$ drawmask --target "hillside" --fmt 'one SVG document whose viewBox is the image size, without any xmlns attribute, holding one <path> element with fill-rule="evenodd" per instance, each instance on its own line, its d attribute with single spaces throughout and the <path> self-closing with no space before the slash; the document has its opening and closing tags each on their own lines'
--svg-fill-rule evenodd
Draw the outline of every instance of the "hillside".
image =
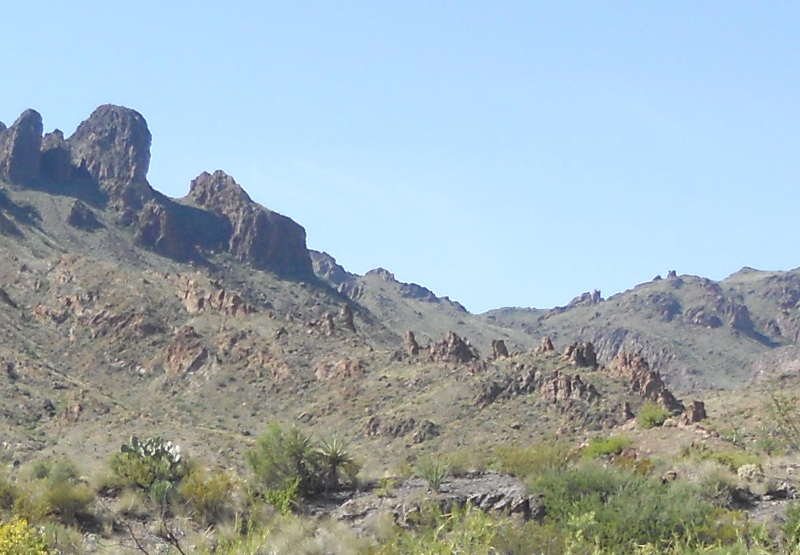
<svg viewBox="0 0 800 555">
<path fill-rule="evenodd" d="M 68 139 L 58 130 L 43 135 L 41 115 L 29 109 L 10 127 L 0 126 L 0 286 L 0 366 L 1 462 L 14 469 L 67 457 L 91 476 L 102 476 L 110 458 L 130 436 L 171 438 L 203 465 L 246 476 L 245 454 L 272 422 L 298 426 L 320 437 L 345 437 L 361 464 L 361 480 L 374 486 L 382 477 L 402 475 L 427 456 L 450 453 L 463 470 L 482 471 L 510 446 L 543 445 L 557 437 L 574 451 L 591 439 L 635 428 L 643 446 L 654 443 L 653 432 L 636 429 L 635 418 L 654 410 L 675 428 L 673 447 L 700 438 L 725 443 L 698 425 L 710 387 L 734 391 L 713 394 L 720 405 L 754 377 L 794 369 L 799 322 L 800 272 L 762 272 L 746 269 L 720 282 L 672 273 L 605 300 L 598 293 L 581 295 L 567 307 L 548 309 L 505 308 L 478 315 L 420 285 L 399 282 L 387 269 L 376 269 L 361 277 L 345 270 L 328 254 L 307 250 L 303 226 L 252 201 L 240 184 L 222 171 L 200 173 L 182 199 L 167 198 L 147 182 L 151 137 L 143 116 L 127 108 L 108 105 L 98 108 Z M 159 523 L 157 513 L 147 513 L 141 522 Z M 100 486 L 109 504 L 120 500 Z"/>
</svg>

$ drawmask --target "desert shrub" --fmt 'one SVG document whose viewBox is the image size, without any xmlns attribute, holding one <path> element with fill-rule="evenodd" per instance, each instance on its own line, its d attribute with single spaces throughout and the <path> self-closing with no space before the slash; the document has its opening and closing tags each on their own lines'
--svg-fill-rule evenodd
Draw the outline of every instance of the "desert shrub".
<svg viewBox="0 0 800 555">
<path fill-rule="evenodd" d="M 415 475 L 423 479 L 434 492 L 439 492 L 443 482 L 450 474 L 450 462 L 448 458 L 444 456 L 428 456 L 421 457 L 415 466 L 414 471 Z"/>
<path fill-rule="evenodd" d="M 624 449 L 631 445 L 630 439 L 623 435 L 613 435 L 606 438 L 593 438 L 583 450 L 582 455 L 583 459 L 590 459 L 618 454 Z"/>
<path fill-rule="evenodd" d="M 317 441 L 310 435 L 303 432 L 296 427 L 283 427 L 276 423 L 272 423 L 265 434 L 260 437 L 256 447 L 245 452 L 245 460 L 262 488 L 275 498 L 294 491 L 301 497 L 309 497 L 327 491 L 335 490 L 339 487 L 341 475 L 347 476 L 353 486 L 356 482 L 356 475 L 360 467 L 350 453 L 347 443 L 336 436 L 329 440 L 324 439 Z"/>
<path fill-rule="evenodd" d="M 323 472 L 320 460 L 312 438 L 295 427 L 284 428 L 276 423 L 272 423 L 265 434 L 260 437 L 256 447 L 246 452 L 245 459 L 259 482 L 267 490 L 290 490 L 291 483 L 296 480 L 298 494 L 304 496 L 311 495 L 321 490 Z"/>
<path fill-rule="evenodd" d="M 546 441 L 540 444 L 529 447 L 523 447 L 515 445 L 500 445 L 496 450 L 495 466 L 499 471 L 513 475 L 523 480 L 533 476 L 547 472 L 566 468 L 575 457 L 575 452 L 568 443 L 561 441 Z"/>
<path fill-rule="evenodd" d="M 11 555 L 47 555 L 51 553 L 46 541 L 33 526 L 29 525 L 25 518 L 15 517 L 5 524 L 0 523 L 0 553 Z"/>
<path fill-rule="evenodd" d="M 653 402 L 649 402 L 642 405 L 639 410 L 638 414 L 636 418 L 637 422 L 642 428 L 649 429 L 662 426 L 666 420 L 670 417 L 671 413 L 661 405 Z"/>
<path fill-rule="evenodd" d="M 71 461 L 63 459 L 55 461 L 40 461 L 34 464 L 27 476 L 18 485 L 14 502 L 14 511 L 31 522 L 44 522 L 48 517 L 53 516 L 63 523 L 72 524 L 92 518 L 91 504 L 95 496 L 94 491 L 86 484 L 80 481 L 76 467 Z"/>
<path fill-rule="evenodd" d="M 657 477 L 639 475 L 611 466 L 607 468 L 593 461 L 542 476 L 531 485 L 531 490 L 543 494 L 547 522 L 561 526 L 572 540 L 619 553 L 635 552 L 636 546 L 650 543 L 655 546 L 666 546 L 679 537 L 685 537 L 704 522 L 714 507 L 711 503 L 701 499 L 695 487 L 685 482 L 662 483 Z"/>
<path fill-rule="evenodd" d="M 220 471 L 207 471 L 204 467 L 196 465 L 181 482 L 178 488 L 178 492 L 195 518 L 207 525 L 216 523 L 223 519 L 233 507 L 233 492 L 236 485 L 234 479 L 230 474 Z"/>
<path fill-rule="evenodd" d="M 721 452 L 708 452 L 707 457 L 728 468 L 733 471 L 738 471 L 739 468 L 745 465 L 760 465 L 761 459 L 756 455 L 748 453 L 735 451 L 723 451 Z"/>
</svg>

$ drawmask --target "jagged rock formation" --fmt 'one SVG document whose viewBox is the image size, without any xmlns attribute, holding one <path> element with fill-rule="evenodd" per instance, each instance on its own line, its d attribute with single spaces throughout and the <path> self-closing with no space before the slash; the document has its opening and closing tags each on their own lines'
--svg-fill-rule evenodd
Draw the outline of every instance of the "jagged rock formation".
<svg viewBox="0 0 800 555">
<path fill-rule="evenodd" d="M 565 350 L 563 357 L 578 367 L 598 368 L 597 357 L 593 344 L 590 342 L 581 343 L 577 342 L 573 342 Z"/>
<path fill-rule="evenodd" d="M 104 226 L 99 220 L 96 215 L 86 204 L 79 200 L 75 200 L 72 205 L 66 222 L 73 227 L 87 231 L 94 231 Z"/>
<path fill-rule="evenodd" d="M 503 340 L 492 340 L 492 344 L 493 356 L 494 359 L 506 358 L 510 355 Z"/>
<path fill-rule="evenodd" d="M 409 330 L 406 332 L 405 343 L 405 348 L 408 355 L 413 356 L 418 355 L 420 351 L 420 347 L 416 340 L 414 333 Z"/>
<path fill-rule="evenodd" d="M 607 370 L 611 375 L 623 378 L 627 381 L 631 390 L 637 393 L 647 400 L 661 404 L 664 408 L 674 413 L 684 412 L 685 408 L 667 388 L 658 372 L 651 370 L 647 361 L 639 354 L 623 352 L 618 355 L 609 366 Z"/>
<path fill-rule="evenodd" d="M 701 401 L 694 400 L 690 403 L 687 408 L 681 419 L 684 424 L 690 424 L 702 421 L 708 417 L 705 408 L 705 404 Z"/>
<path fill-rule="evenodd" d="M 143 116 L 132 109 L 108 104 L 98 107 L 67 140 L 58 128 L 42 138 L 42 117 L 35 110 L 26 110 L 11 127 L 0 129 L 0 180 L 23 185 L 45 185 L 66 194 L 89 195 L 93 203 L 111 212 L 113 221 L 120 226 L 133 226 L 135 243 L 177 260 L 187 260 L 203 256 L 204 252 L 225 251 L 259 269 L 270 269 L 286 275 L 305 277 L 313 276 L 311 261 L 306 247 L 304 229 L 290 219 L 257 205 L 231 177 L 220 171 L 210 174 L 204 172 L 194 180 L 186 200 L 192 207 L 176 202 L 154 191 L 147 180 L 150 158 L 151 133 Z M 87 231 L 98 229 L 100 222 L 86 205 L 75 203 L 66 218 L 70 226 Z M 9 232 L 16 231 L 15 223 L 0 221 Z"/>
<path fill-rule="evenodd" d="M 119 210 L 139 210 L 149 200 L 153 198 L 154 193 L 146 178 L 150 161 L 150 149 L 152 138 L 144 117 L 133 109 L 112 105 L 104 105 L 99 107 L 84 121 L 78 127 L 74 134 L 66 140 L 66 146 L 71 156 L 72 165 L 80 171 L 88 174 L 110 198 Z"/>
<path fill-rule="evenodd" d="M 539 371 L 536 367 L 524 364 L 514 364 L 512 373 L 495 376 L 481 384 L 474 403 L 482 409 L 499 399 L 506 399 L 521 395 L 527 395 L 536 394 L 540 399 L 549 403 L 567 402 L 579 399 L 591 403 L 599 399 L 600 394 L 594 385 L 584 382 L 579 375 L 566 374 L 559 371 L 545 372 Z"/>
<path fill-rule="evenodd" d="M 354 315 L 352 309 L 349 304 L 345 304 L 342 308 L 339 315 L 339 319 L 342 321 L 345 328 L 353 332 L 356 332 L 356 329 L 354 321 Z"/>
<path fill-rule="evenodd" d="M 413 443 L 418 444 L 432 438 L 440 435 L 440 427 L 431 421 L 426 419 L 419 421 L 413 417 L 407 418 L 397 417 L 393 417 L 385 415 L 375 415 L 370 418 L 365 427 L 365 433 L 369 436 L 384 436 L 393 438 L 397 438 L 412 434 L 412 439 Z"/>
<path fill-rule="evenodd" d="M 555 348 L 550 337 L 544 337 L 539 347 L 534 351 L 537 353 L 543 353 L 554 352 Z"/>
<path fill-rule="evenodd" d="M 189 314 L 195 314 L 207 310 L 211 310 L 228 316 L 241 316 L 253 312 L 252 308 L 248 306 L 242 296 L 236 293 L 227 291 L 218 282 L 212 281 L 206 286 L 201 285 L 198 279 L 189 277 L 182 280 L 179 286 L 179 293 L 186 309 Z"/>
<path fill-rule="evenodd" d="M 232 177 L 219 170 L 211 174 L 204 172 L 192 181 L 188 199 L 200 207 L 220 216 L 226 221 L 227 235 L 225 239 L 228 252 L 258 268 L 279 268 L 288 273 L 311 276 L 313 271 L 310 257 L 306 248 L 305 230 L 291 219 L 266 209 L 254 203 L 243 189 L 235 181 Z"/>
<path fill-rule="evenodd" d="M 41 159 L 41 150 L 43 126 L 41 115 L 34 110 L 30 109 L 22 113 L 12 126 L 0 131 L 0 177 L 13 183 L 24 184 L 35 181 L 39 175 Z"/>
<path fill-rule="evenodd" d="M 437 493 L 431 493 L 425 481 L 420 478 L 411 478 L 385 496 L 370 493 L 359 495 L 346 502 L 333 513 L 334 518 L 351 523 L 357 529 L 362 528 L 376 513 L 383 512 L 389 513 L 398 525 L 406 527 L 413 525 L 414 518 L 419 512 L 421 499 L 433 499 L 440 507 L 443 514 L 447 514 L 457 507 L 471 506 L 489 512 L 518 516 L 525 520 L 541 521 L 544 517 L 544 507 L 540 497 L 530 495 L 521 481 L 511 476 L 488 472 L 462 474 L 446 479 Z"/>
<path fill-rule="evenodd" d="M 459 337 L 455 332 L 451 331 L 446 334 L 443 340 L 432 344 L 428 347 L 430 357 L 434 362 L 447 363 L 466 363 L 479 360 L 480 357 L 478 351 L 465 340 Z"/>
</svg>

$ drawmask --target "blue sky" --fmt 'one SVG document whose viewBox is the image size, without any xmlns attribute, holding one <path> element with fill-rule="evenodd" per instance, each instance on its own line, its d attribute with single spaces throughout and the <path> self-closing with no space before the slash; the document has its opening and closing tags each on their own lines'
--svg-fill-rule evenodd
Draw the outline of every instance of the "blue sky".
<svg viewBox="0 0 800 555">
<path fill-rule="evenodd" d="M 361 273 L 379 266 L 462 302 L 474 313 L 501 306 L 552 307 L 595 287 L 607 296 L 672 270 L 720 279 L 746 265 L 765 270 L 800 267 L 797 218 L 800 166 L 800 4 L 787 2 L 599 2 L 450 2 L 446 1 L 196 2 L 16 2 L 4 7 L 2 37 L 4 76 L 0 94 L 0 120 L 9 125 L 28 106 L 41 111 L 47 131 L 58 127 L 68 134 L 99 104 L 116 102 L 142 112 L 154 134 L 149 182 L 170 197 L 185 196 L 191 179 L 204 170 L 225 169 L 261 204 L 291 217 L 306 227 L 309 247 L 329 252 L 350 271 Z"/>
</svg>

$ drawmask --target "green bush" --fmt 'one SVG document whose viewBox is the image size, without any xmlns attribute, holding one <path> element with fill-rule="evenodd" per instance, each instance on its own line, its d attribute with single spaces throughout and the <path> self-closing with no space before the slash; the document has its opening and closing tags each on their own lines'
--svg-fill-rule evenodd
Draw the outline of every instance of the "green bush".
<svg viewBox="0 0 800 555">
<path fill-rule="evenodd" d="M 298 480 L 298 494 L 305 496 L 311 495 L 321 490 L 323 485 L 321 462 L 311 436 L 303 433 L 297 427 L 285 428 L 276 423 L 271 423 L 266 433 L 259 438 L 256 448 L 246 451 L 245 460 L 252 470 L 256 478 L 266 490 L 288 490 L 294 480 Z"/>
<path fill-rule="evenodd" d="M 531 484 L 531 491 L 542 493 L 548 522 L 563 527 L 573 540 L 618 553 L 634 553 L 638 545 L 666 546 L 679 537 L 686 537 L 703 523 L 714 508 L 712 504 L 701 499 L 695 487 L 683 482 L 663 483 L 653 476 L 641 476 L 612 466 L 606 467 L 594 462 L 589 462 L 558 472 L 550 472 Z"/>
<path fill-rule="evenodd" d="M 359 471 L 359 466 L 351 455 L 346 442 L 336 436 L 330 440 L 315 441 L 311 435 L 304 433 L 294 426 L 285 428 L 276 423 L 272 423 L 265 434 L 259 438 L 257 446 L 245 453 L 245 459 L 260 485 L 265 491 L 284 492 L 296 491 L 299 496 L 309 497 L 323 492 L 337 490 L 342 475 L 347 476 L 351 483 L 355 485 L 355 474 Z"/>
<path fill-rule="evenodd" d="M 196 519 L 207 525 L 215 524 L 224 519 L 233 508 L 233 492 L 236 485 L 233 477 L 228 473 L 219 471 L 211 472 L 198 465 L 193 468 L 182 481 L 178 489 L 181 496 Z"/>
<path fill-rule="evenodd" d="M 95 497 L 94 491 L 86 484 L 80 481 L 76 467 L 71 461 L 64 459 L 55 461 L 39 461 L 33 465 L 27 475 L 22 478 L 15 489 L 13 503 L 15 512 L 32 522 L 40 523 L 52 516 L 61 522 L 67 524 L 73 524 L 92 518 L 91 504 Z"/>
<path fill-rule="evenodd" d="M 547 472 L 566 468 L 575 458 L 576 452 L 568 443 L 561 441 L 546 441 L 535 446 L 528 447 L 500 445 L 495 452 L 495 461 L 494 465 L 499 471 L 513 475 L 523 480 Z"/>
<path fill-rule="evenodd" d="M 671 413 L 661 405 L 651 402 L 649 402 L 642 405 L 636 418 L 638 425 L 645 429 L 649 429 L 662 426 L 666 420 L 670 417 Z"/>
<path fill-rule="evenodd" d="M 614 435 L 606 438 L 593 438 L 583 450 L 582 455 L 583 459 L 590 459 L 618 454 L 624 449 L 631 445 L 630 439 L 622 435 Z"/>
</svg>

